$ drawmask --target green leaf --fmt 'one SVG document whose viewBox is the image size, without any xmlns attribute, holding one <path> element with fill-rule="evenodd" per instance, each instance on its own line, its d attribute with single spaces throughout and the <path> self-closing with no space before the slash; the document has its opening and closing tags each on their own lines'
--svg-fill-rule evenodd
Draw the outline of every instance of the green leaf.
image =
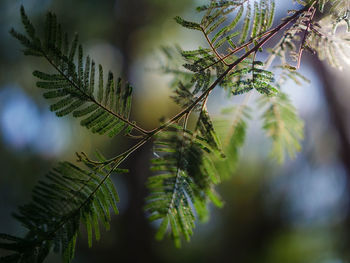
<svg viewBox="0 0 350 263">
<path fill-rule="evenodd" d="M 81 221 L 86 225 L 89 246 L 92 246 L 93 236 L 93 230 L 97 241 L 100 237 L 99 220 L 103 222 L 107 229 L 109 228 L 110 214 L 111 209 L 117 211 L 115 202 L 117 197 L 114 187 L 108 177 L 110 172 L 106 173 L 102 171 L 98 173 L 94 171 L 82 169 L 68 162 L 62 162 L 55 168 L 34 188 L 32 201 L 28 204 L 19 208 L 19 212 L 14 216 L 29 230 L 25 238 L 20 238 L 4 234 L 0 234 L 0 246 L 12 252 L 19 257 L 31 259 L 38 258 L 43 261 L 50 250 L 60 251 L 65 262 L 71 262 L 74 254 L 76 239 L 79 232 L 79 227 Z M 7 244 L 3 244 L 1 240 L 8 240 Z M 40 262 L 38 261 L 27 261 L 30 262 Z M 17 258 L 13 256 L 9 259 Z"/>
<path fill-rule="evenodd" d="M 187 21 L 178 16 L 177 16 L 174 18 L 177 23 L 186 28 L 191 29 L 197 30 L 201 31 L 201 27 L 198 23 Z"/>
<path fill-rule="evenodd" d="M 192 134 L 176 126 L 172 126 L 168 131 L 160 134 L 155 142 L 155 150 L 159 153 L 159 157 L 152 160 L 151 170 L 158 172 L 154 176 L 150 177 L 147 185 L 150 191 L 145 209 L 150 215 L 151 220 L 161 219 L 162 221 L 156 236 L 157 239 L 162 239 L 169 228 L 176 247 L 180 247 L 182 235 L 188 242 L 193 232 L 195 218 L 193 208 L 190 204 L 198 204 L 195 206 L 202 209 L 196 211 L 197 215 L 202 215 L 206 208 L 208 200 L 205 196 L 210 192 L 214 185 L 219 182 L 218 177 L 210 156 L 211 152 L 206 140 Z M 213 198 L 216 204 L 220 204 L 217 200 Z"/>
<path fill-rule="evenodd" d="M 266 132 L 266 135 L 272 139 L 273 144 L 271 152 L 271 156 L 281 163 L 285 160 L 287 154 L 293 159 L 296 155 L 296 154 L 301 148 L 300 142 L 303 138 L 303 129 L 304 125 L 302 120 L 296 115 L 296 110 L 285 93 L 280 93 L 279 95 L 273 98 L 262 98 L 260 102 L 260 107 L 267 107 L 262 117 L 264 118 L 263 128 Z"/>
<path fill-rule="evenodd" d="M 245 43 L 246 39 L 247 39 L 250 26 L 251 20 L 251 9 L 250 5 L 248 5 L 245 16 L 244 20 L 244 24 L 243 24 L 241 36 L 239 42 L 241 44 Z"/>
</svg>

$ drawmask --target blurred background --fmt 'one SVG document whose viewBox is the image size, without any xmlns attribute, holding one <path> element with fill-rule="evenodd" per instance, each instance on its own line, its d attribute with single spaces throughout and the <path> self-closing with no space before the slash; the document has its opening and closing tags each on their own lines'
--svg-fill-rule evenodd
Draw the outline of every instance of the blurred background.
<svg viewBox="0 0 350 263">
<path fill-rule="evenodd" d="M 114 216 L 111 230 L 102 234 L 102 239 L 89 250 L 84 234 L 79 239 L 75 262 L 232 262 L 337 263 L 350 262 L 350 216 L 349 205 L 350 189 L 348 181 L 350 177 L 350 90 L 347 86 L 349 70 L 338 72 L 328 67 L 313 57 L 305 54 L 301 71 L 312 83 L 299 86 L 289 83 L 285 88 L 305 122 L 305 137 L 302 150 L 295 160 L 289 160 L 282 166 L 268 159 L 269 142 L 259 127 L 252 122 L 248 141 L 241 152 L 241 160 L 238 170 L 218 190 L 226 204 L 223 209 L 212 208 L 210 222 L 197 225 L 192 241 L 184 244 L 181 250 L 174 249 L 170 239 L 160 242 L 154 241 L 155 225 L 149 224 L 142 209 L 147 192 L 143 184 L 150 174 L 148 170 L 149 160 L 152 156 L 152 148 L 150 144 L 135 153 L 123 166 L 130 168 L 130 173 L 114 179 L 121 198 L 120 215 Z M 33 70 L 47 68 L 45 61 L 25 56 L 21 53 L 21 47 L 8 33 L 11 27 L 23 32 L 20 22 L 19 8 L 22 3 L 34 23 L 40 27 L 45 13 L 50 10 L 56 13 L 65 30 L 71 34 L 78 32 L 86 51 L 99 63 L 128 79 L 134 87 L 133 118 L 145 128 L 155 128 L 160 118 L 173 115 L 177 109 L 170 99 L 169 78 L 161 75 L 157 68 L 157 51 L 161 45 L 169 46 L 175 43 L 187 49 L 205 45 L 202 36 L 178 27 L 172 18 L 176 15 L 192 18 L 196 16 L 193 7 L 204 2 L 199 0 L 74 0 L 0 0 L 0 159 L 1 165 L 0 188 L 0 232 L 22 235 L 23 230 L 11 216 L 17 206 L 28 202 L 34 185 L 56 163 L 61 160 L 75 161 L 75 151 L 84 151 L 90 154 L 97 148 L 108 157 L 120 152 L 133 143 L 93 135 L 79 126 L 79 122 L 68 117 L 59 119 L 48 110 L 48 106 L 35 85 L 35 80 L 31 75 Z M 218 106 L 223 104 L 224 92 L 217 90 L 209 100 L 209 109 L 213 112 L 221 110 Z M 288 1 L 278 1 L 276 21 L 284 15 L 288 9 L 297 8 Z M 59 256 L 51 255 L 46 262 L 61 262 Z"/>
</svg>

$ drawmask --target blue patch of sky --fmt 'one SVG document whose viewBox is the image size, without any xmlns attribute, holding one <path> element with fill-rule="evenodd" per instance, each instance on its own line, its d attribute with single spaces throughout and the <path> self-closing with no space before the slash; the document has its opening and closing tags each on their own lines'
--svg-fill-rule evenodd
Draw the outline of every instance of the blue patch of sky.
<svg viewBox="0 0 350 263">
<path fill-rule="evenodd" d="M 297 173 L 288 175 L 283 185 L 289 185 L 286 189 L 285 187 L 287 198 L 289 204 L 287 214 L 292 223 L 297 225 L 322 224 L 336 223 L 344 219 L 347 213 L 347 206 L 349 201 L 346 197 L 346 191 L 347 183 L 345 171 L 338 165 L 326 165 L 315 168 L 305 165 L 303 169 L 298 169 Z"/>
<path fill-rule="evenodd" d="M 40 110 L 33 100 L 24 93 L 19 86 L 13 84 L 3 87 L 0 91 L 0 130 L 3 143 L 13 149 L 19 151 L 27 149 L 41 155 L 50 156 L 60 155 L 68 146 L 70 141 L 70 129 L 68 125 L 68 122 L 58 118 L 52 113 L 46 110 Z"/>
</svg>

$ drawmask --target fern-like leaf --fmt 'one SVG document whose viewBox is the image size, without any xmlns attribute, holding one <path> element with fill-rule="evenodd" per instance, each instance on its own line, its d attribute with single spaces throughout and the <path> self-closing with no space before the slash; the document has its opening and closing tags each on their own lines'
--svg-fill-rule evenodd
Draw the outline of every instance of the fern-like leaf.
<svg viewBox="0 0 350 263">
<path fill-rule="evenodd" d="M 215 161 L 215 165 L 220 174 L 221 179 L 225 179 L 229 178 L 233 175 L 237 168 L 239 161 L 240 151 L 244 144 L 246 137 L 247 129 L 248 125 L 246 121 L 250 119 L 251 109 L 245 105 L 241 105 L 233 108 L 229 108 L 222 110 L 222 117 L 214 122 L 214 126 L 218 132 L 219 137 L 223 143 L 223 151 L 226 157 L 225 159 L 218 159 Z M 228 118 L 233 116 L 233 121 Z"/>
<path fill-rule="evenodd" d="M 212 187 L 220 181 L 209 154 L 212 152 L 210 145 L 207 144 L 205 140 L 199 137 L 194 137 L 189 131 L 183 131 L 181 127 L 173 126 L 166 132 L 160 135 L 155 142 L 155 150 L 160 156 L 152 160 L 152 169 L 156 174 L 148 179 L 148 187 L 150 192 L 145 209 L 149 213 L 151 221 L 160 219 L 161 223 L 158 231 L 156 235 L 156 239 L 162 239 L 169 228 L 173 239 L 178 248 L 181 244 L 181 235 L 189 242 L 195 223 L 195 215 L 202 220 L 207 219 L 207 202 L 210 200 L 218 206 L 223 205 Z"/>
<path fill-rule="evenodd" d="M 21 238 L 0 234 L 0 248 L 13 252 L 1 262 L 42 262 L 50 251 L 53 250 L 57 253 L 61 253 L 64 262 L 70 262 L 74 255 L 75 245 L 79 230 L 80 223 L 85 224 L 87 232 L 89 245 L 91 247 L 94 233 L 96 240 L 100 240 L 100 224 L 104 225 L 106 229 L 109 229 L 109 222 L 111 218 L 110 209 L 118 214 L 117 202 L 119 201 L 119 197 L 109 176 L 113 169 L 108 172 L 104 170 L 94 171 L 82 169 L 68 162 L 63 162 L 46 175 L 45 180 L 39 182 L 33 191 L 32 202 L 19 208 L 19 212 L 13 216 L 29 231 L 25 237 Z"/>
<path fill-rule="evenodd" d="M 266 132 L 267 136 L 271 138 L 273 143 L 271 155 L 281 163 L 285 160 L 286 154 L 293 158 L 294 158 L 296 154 L 301 148 L 300 142 L 303 138 L 303 129 L 304 125 L 302 120 L 298 116 L 294 107 L 285 93 L 280 92 L 278 96 L 272 98 L 262 97 L 259 103 L 261 108 L 267 107 L 262 116 L 264 121 L 263 128 Z"/>
<path fill-rule="evenodd" d="M 252 90 L 252 89 L 256 89 L 259 93 L 269 96 L 277 95 L 278 91 L 274 86 L 274 76 L 273 72 L 263 69 L 264 63 L 255 60 L 249 68 L 243 68 L 235 71 L 230 74 L 225 80 L 222 84 L 226 89 L 229 87 L 233 95 L 237 95 L 246 93 Z"/>
<path fill-rule="evenodd" d="M 344 62 L 349 65 L 350 63 L 350 54 L 349 50 L 350 44 L 350 36 L 348 32 L 342 33 L 336 33 L 332 27 L 330 21 L 329 17 L 323 19 L 319 21 L 318 25 L 312 25 L 312 30 L 308 36 L 306 45 L 312 52 L 317 54 L 321 60 L 326 60 L 330 65 L 339 69 L 343 69 Z"/>
<path fill-rule="evenodd" d="M 46 27 L 45 35 L 42 41 L 36 36 L 34 28 L 26 15 L 23 6 L 21 10 L 22 21 L 26 30 L 28 37 L 19 33 L 12 29 L 11 34 L 18 39 L 25 48 L 24 53 L 27 55 L 33 55 L 43 57 L 53 66 L 57 73 L 55 74 L 49 74 L 42 72 L 36 71 L 32 74 L 38 78 L 37 87 L 45 90 L 43 96 L 47 99 L 53 100 L 50 109 L 56 113 L 59 117 L 71 114 L 75 117 L 83 118 L 81 121 L 81 125 L 89 129 L 94 133 L 107 134 L 112 137 L 124 131 L 124 134 L 128 134 L 133 129 L 145 134 L 143 129 L 139 127 L 133 122 L 129 120 L 131 107 L 131 99 L 132 89 L 129 84 L 123 84 L 121 80 L 115 80 L 113 74 L 109 72 L 106 84 L 104 84 L 103 73 L 103 69 L 101 65 L 98 66 L 98 81 L 95 81 L 96 73 L 96 66 L 94 61 L 88 56 L 84 58 L 82 46 L 78 44 L 78 38 L 77 34 L 69 46 L 67 35 L 62 33 L 61 27 L 57 22 L 54 14 L 48 13 L 45 25 Z"/>
</svg>

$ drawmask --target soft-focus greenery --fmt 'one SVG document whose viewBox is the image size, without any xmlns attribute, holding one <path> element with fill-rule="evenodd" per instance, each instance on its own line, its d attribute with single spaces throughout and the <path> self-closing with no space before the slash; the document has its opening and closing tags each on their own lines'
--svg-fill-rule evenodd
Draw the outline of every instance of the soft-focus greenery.
<svg viewBox="0 0 350 263">
<path fill-rule="evenodd" d="M 224 209 L 212 208 L 213 215 L 208 223 L 199 225 L 191 243 L 185 244 L 183 250 L 175 250 L 170 241 L 156 242 L 153 237 L 156 227 L 148 224 L 142 211 L 143 199 L 145 195 L 144 182 L 149 175 L 144 173 L 152 154 L 152 149 L 146 148 L 138 152 L 124 165 L 132 168 L 130 174 L 116 178 L 122 201 L 120 205 L 121 214 L 113 219 L 111 231 L 102 234 L 102 239 L 89 250 L 85 240 L 80 240 L 75 262 L 187 262 L 349 262 L 350 241 L 345 238 L 349 233 L 347 209 L 349 196 L 344 165 L 338 155 L 339 143 L 327 111 L 320 85 L 297 88 L 291 92 L 294 99 L 305 102 L 298 104 L 306 124 L 306 135 L 303 152 L 293 161 L 288 161 L 283 167 L 268 160 L 262 148 L 268 144 L 263 135 L 253 128 L 249 131 L 252 136 L 244 148 L 242 160 L 235 175 L 219 189 L 225 202 Z M 108 68 L 127 77 L 136 88 L 136 101 L 133 113 L 135 119 L 145 121 L 145 116 L 149 117 L 146 125 L 152 128 L 163 114 L 169 115 L 177 108 L 168 99 L 167 87 L 169 79 L 159 77 L 153 69 L 157 67 L 155 58 L 149 55 L 161 45 L 169 45 L 176 41 L 185 46 L 192 47 L 193 35 L 184 31 L 174 23 L 172 17 L 179 14 L 192 14 L 193 1 L 147 0 L 86 1 L 48 0 L 15 1 L 3 0 L 0 4 L 0 63 L 2 71 L 0 75 L 0 102 L 1 136 L 0 154 L 2 167 L 0 179 L 0 232 L 21 233 L 21 227 L 15 224 L 10 215 L 18 205 L 26 203 L 35 184 L 58 160 L 74 160 L 74 151 L 83 150 L 89 153 L 98 148 L 107 154 L 114 154 L 129 146 L 96 136 L 91 136 L 72 119 L 56 119 L 54 115 L 47 112 L 48 108 L 35 86 L 31 73 L 35 69 L 45 69 L 47 65 L 38 60 L 22 56 L 19 45 L 8 34 L 9 29 L 19 23 L 18 14 L 19 7 L 22 2 L 35 22 L 48 10 L 54 10 L 66 29 L 79 32 L 88 52 Z M 36 124 L 46 128 L 48 133 L 58 134 L 45 140 L 43 131 L 25 138 L 21 130 Z M 36 113 L 22 117 L 27 127 L 9 121 L 13 107 L 18 110 L 15 114 L 22 114 L 32 107 Z M 218 92 L 208 108 L 214 112 L 222 94 Z M 9 124 L 13 124 L 12 130 L 18 137 L 7 137 Z M 61 262 L 54 255 L 47 262 Z M 17 107 L 23 102 L 28 102 L 28 108 Z M 283 1 L 279 1 L 282 10 L 288 9 Z M 309 69 L 315 80 L 319 77 Z M 27 119 L 34 116 L 40 121 Z M 303 69 L 308 70 L 306 61 Z"/>
</svg>

